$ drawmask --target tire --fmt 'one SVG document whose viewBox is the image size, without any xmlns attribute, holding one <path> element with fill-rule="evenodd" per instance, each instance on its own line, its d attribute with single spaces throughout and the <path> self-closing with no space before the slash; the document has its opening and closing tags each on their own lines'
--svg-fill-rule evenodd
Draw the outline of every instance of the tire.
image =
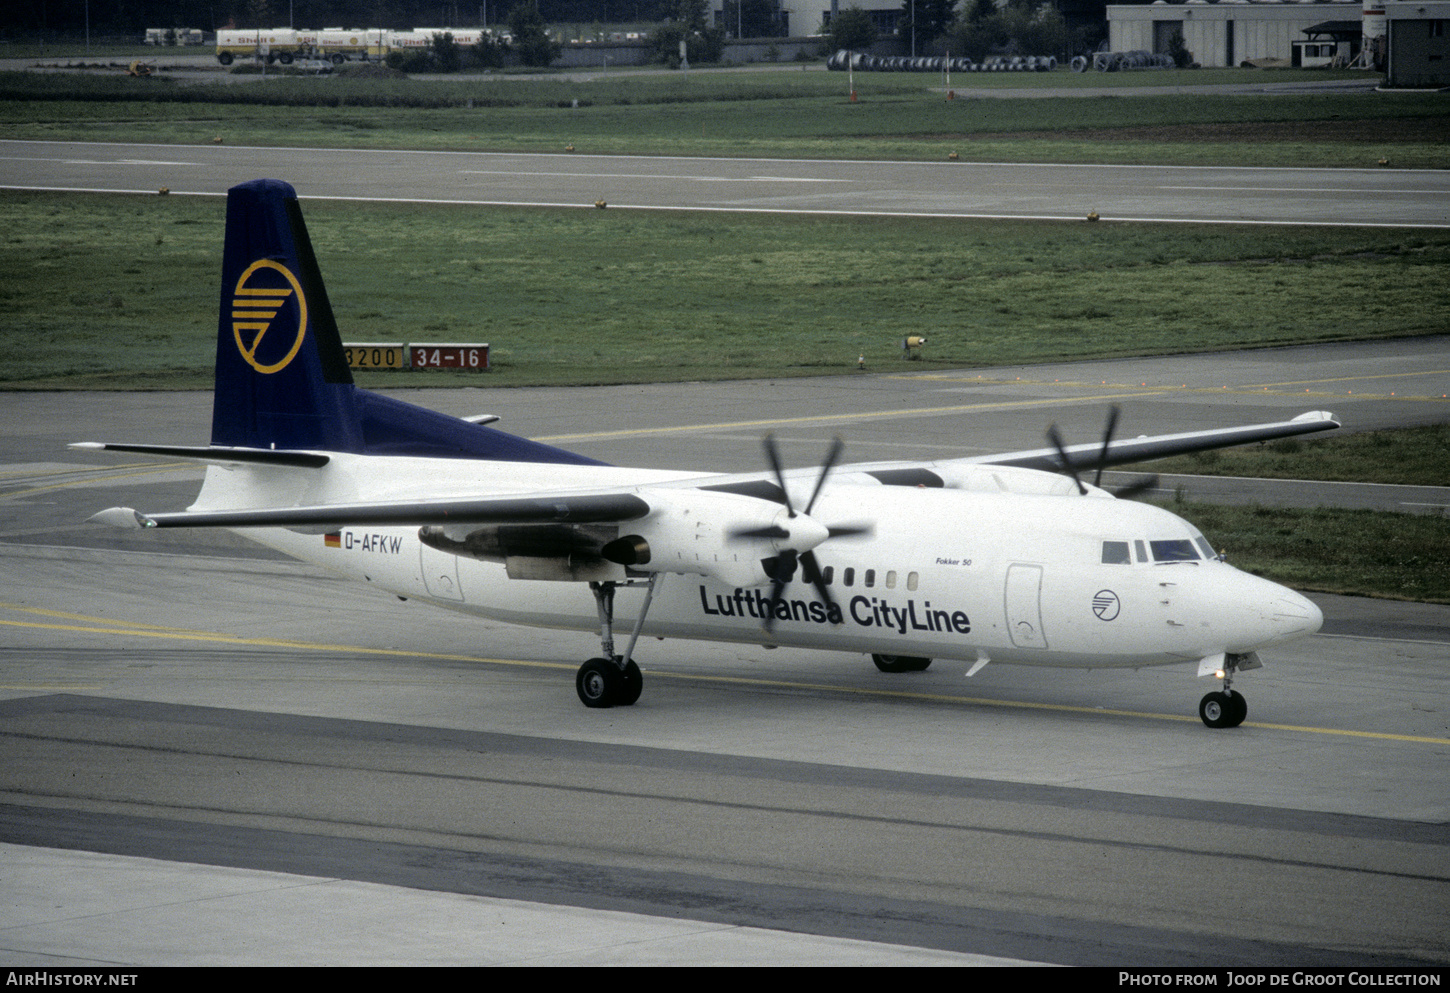
<svg viewBox="0 0 1450 993">
<path fill-rule="evenodd" d="M 586 661 L 576 674 L 576 690 L 580 700 L 586 707 L 599 709 L 612 707 L 618 702 L 624 691 L 624 676 L 611 660 L 597 658 Z"/>
<path fill-rule="evenodd" d="M 622 678 L 620 694 L 616 702 L 621 706 L 630 706 L 637 702 L 642 692 L 643 682 L 641 671 L 632 658 L 621 674 Z"/>
<path fill-rule="evenodd" d="M 1239 727 L 1247 717 L 1247 702 L 1243 695 L 1231 689 L 1228 693 L 1232 709 L 1231 717 L 1233 722 L 1228 727 Z"/>
<path fill-rule="evenodd" d="M 341 66 L 348 60 L 345 56 L 339 53 L 331 55 L 330 60 L 334 66 Z"/>
<path fill-rule="evenodd" d="M 222 52 L 217 55 L 219 63 L 223 66 L 230 66 L 233 61 L 233 55 L 229 52 Z"/>
<path fill-rule="evenodd" d="M 1244 719 L 1239 714 L 1239 706 L 1234 701 L 1233 697 L 1238 697 L 1241 702 L 1242 697 L 1237 694 L 1231 695 L 1216 691 L 1205 695 L 1200 702 L 1199 710 L 1201 719 L 1206 726 L 1217 729 L 1237 726 Z M 1246 716 L 1246 703 L 1243 708 L 1243 712 Z"/>
<path fill-rule="evenodd" d="M 918 671 L 923 671 L 928 668 L 931 663 L 931 659 L 927 658 L 904 656 L 873 654 L 872 659 L 877 668 L 881 671 L 887 673 L 894 673 Z"/>
</svg>

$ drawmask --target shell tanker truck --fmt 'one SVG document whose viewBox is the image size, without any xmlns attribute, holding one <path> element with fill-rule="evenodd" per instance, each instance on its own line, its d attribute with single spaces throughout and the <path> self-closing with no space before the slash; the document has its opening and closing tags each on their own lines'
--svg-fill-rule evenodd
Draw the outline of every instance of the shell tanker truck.
<svg viewBox="0 0 1450 993">
<path fill-rule="evenodd" d="M 223 31 L 217 33 L 217 60 L 225 67 L 237 59 L 261 59 L 270 64 L 275 62 L 286 65 L 299 58 L 322 58 L 338 66 L 348 61 L 362 61 L 381 58 L 389 51 L 388 32 L 380 29 L 359 29 L 327 28 L 320 30 L 278 28 Z"/>
</svg>

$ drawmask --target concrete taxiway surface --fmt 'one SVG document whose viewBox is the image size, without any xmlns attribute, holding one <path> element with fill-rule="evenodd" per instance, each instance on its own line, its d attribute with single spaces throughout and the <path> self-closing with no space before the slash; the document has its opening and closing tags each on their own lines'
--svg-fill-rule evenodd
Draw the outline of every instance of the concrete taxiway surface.
<svg viewBox="0 0 1450 993">
<path fill-rule="evenodd" d="M 0 843 L 6 844 L 0 941 L 14 964 L 249 962 L 697 963 L 1442 964 L 1450 960 L 1444 925 L 1450 866 L 1450 607 L 1321 597 L 1325 632 L 1276 651 L 1240 682 L 1251 707 L 1245 727 L 1214 733 L 1198 723 L 1193 666 L 1084 674 L 991 665 L 967 681 L 961 663 L 888 678 L 862 657 L 681 642 L 642 645 L 646 692 L 635 708 L 586 712 L 573 696 L 573 669 L 598 648 L 591 636 L 534 631 L 456 617 L 355 587 L 220 534 L 115 532 L 81 522 L 104 505 L 181 508 L 195 489 L 194 468 L 64 449 L 69 440 L 205 441 L 209 394 L 6 395 L 0 449 L 0 659 Z M 746 470 L 761 466 L 759 435 L 775 430 L 792 465 L 813 462 L 838 432 L 853 459 L 928 457 L 1039 447 L 1048 420 L 1077 440 L 1096 436 L 1107 403 L 1124 405 L 1123 433 L 1185 430 L 1332 409 L 1352 428 L 1444 420 L 1450 384 L 1450 337 L 1205 356 L 921 374 L 912 369 L 814 380 L 553 390 L 408 392 L 407 397 L 455 413 L 500 412 L 505 428 L 619 463 Z"/>
<path fill-rule="evenodd" d="M 0 188 L 103 191 L 219 195 L 237 183 L 265 176 L 293 183 L 301 197 L 470 204 L 591 207 L 601 199 L 614 208 L 808 213 L 1079 219 L 1094 211 L 1107 220 L 1444 227 L 1450 224 L 1450 181 L 1438 171 L 1002 164 L 970 162 L 895 162 L 723 159 L 542 154 L 248 148 L 223 145 L 165 145 L 0 141 Z"/>
</svg>

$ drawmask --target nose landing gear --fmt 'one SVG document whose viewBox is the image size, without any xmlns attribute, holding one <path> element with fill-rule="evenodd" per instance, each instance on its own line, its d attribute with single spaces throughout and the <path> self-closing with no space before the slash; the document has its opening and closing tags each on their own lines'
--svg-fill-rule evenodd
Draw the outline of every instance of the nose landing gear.
<svg viewBox="0 0 1450 993">
<path fill-rule="evenodd" d="M 1209 693 L 1202 698 L 1199 707 L 1200 716 L 1205 725 L 1211 728 L 1226 728 L 1239 726 L 1247 716 L 1247 704 L 1245 698 L 1236 691 L 1227 690 Z"/>
<path fill-rule="evenodd" d="M 1258 668 L 1262 665 L 1255 652 L 1241 655 L 1225 654 L 1222 672 L 1223 690 L 1207 693 L 1200 702 L 1199 711 L 1203 723 L 1210 728 L 1230 728 L 1240 726 L 1247 716 L 1247 702 L 1241 694 L 1231 689 L 1233 679 L 1237 671 Z"/>
</svg>

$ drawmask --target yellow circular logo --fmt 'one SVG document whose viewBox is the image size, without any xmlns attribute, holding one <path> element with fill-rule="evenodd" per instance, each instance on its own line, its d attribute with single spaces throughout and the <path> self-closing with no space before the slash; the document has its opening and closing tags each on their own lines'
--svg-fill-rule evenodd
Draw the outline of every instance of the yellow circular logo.
<svg viewBox="0 0 1450 993">
<path fill-rule="evenodd" d="M 305 296 L 297 279 L 284 265 L 269 259 L 260 259 L 247 268 L 237 282 L 232 307 L 232 324 L 235 342 L 244 361 L 259 373 L 272 374 L 284 369 L 299 352 L 307 331 L 307 309 Z M 286 304 L 295 299 L 296 332 L 289 342 L 281 327 L 268 340 L 268 333 L 281 314 L 284 325 L 290 323 L 291 311 Z M 274 272 L 285 282 L 285 286 L 265 285 L 278 282 L 276 276 L 264 276 L 253 280 L 254 275 L 267 270 Z"/>
</svg>

